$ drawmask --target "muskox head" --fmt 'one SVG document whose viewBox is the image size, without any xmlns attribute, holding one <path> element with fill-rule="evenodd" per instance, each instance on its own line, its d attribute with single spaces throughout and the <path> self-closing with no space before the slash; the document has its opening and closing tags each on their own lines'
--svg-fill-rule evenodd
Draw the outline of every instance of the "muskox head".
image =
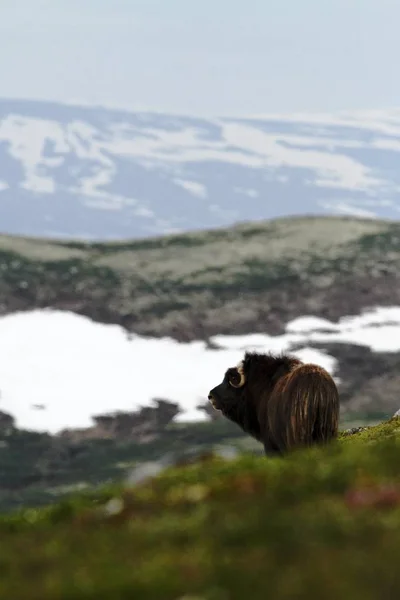
<svg viewBox="0 0 400 600">
<path fill-rule="evenodd" d="M 225 412 L 232 404 L 236 404 L 243 394 L 243 389 L 246 385 L 246 378 L 242 361 L 235 367 L 228 368 L 224 375 L 222 382 L 211 390 L 208 395 L 208 398 L 215 409 Z"/>
<path fill-rule="evenodd" d="M 265 402 L 280 376 L 290 371 L 295 365 L 300 364 L 299 360 L 285 355 L 275 356 L 271 354 L 262 354 L 255 352 L 245 352 L 243 360 L 235 367 L 228 368 L 221 383 L 209 391 L 208 398 L 214 408 L 220 411 L 224 416 L 238 424 L 243 429 L 258 438 L 260 432 L 259 411 L 260 405 Z"/>
<path fill-rule="evenodd" d="M 255 356 L 246 353 L 244 359 L 237 366 L 228 368 L 225 373 L 222 382 L 211 390 L 208 395 L 208 398 L 215 409 L 220 411 L 225 417 L 238 425 L 245 431 L 257 439 L 260 439 L 260 426 L 256 406 L 254 400 L 257 396 L 257 381 L 259 384 L 259 378 L 253 367 Z"/>
<path fill-rule="evenodd" d="M 300 360 L 284 355 L 275 356 L 271 354 L 262 354 L 254 352 L 246 352 L 242 361 L 235 367 L 228 368 L 221 383 L 212 389 L 209 393 L 208 397 L 214 408 L 225 413 L 226 409 L 243 402 L 247 404 L 252 400 L 256 400 L 261 398 L 262 394 L 271 390 L 278 378 L 283 374 L 287 372 L 295 365 L 300 364 Z"/>
</svg>

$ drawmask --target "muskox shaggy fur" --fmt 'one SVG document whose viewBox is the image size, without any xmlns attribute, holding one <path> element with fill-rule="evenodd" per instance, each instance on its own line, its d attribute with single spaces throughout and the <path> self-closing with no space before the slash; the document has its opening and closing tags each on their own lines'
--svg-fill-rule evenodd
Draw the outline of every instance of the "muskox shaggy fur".
<svg viewBox="0 0 400 600">
<path fill-rule="evenodd" d="M 247 433 L 262 443 L 266 454 L 281 454 L 296 448 L 327 443 L 337 437 L 340 405 L 338 392 L 335 382 L 329 373 L 319 365 L 305 363 L 291 356 L 254 353 L 245 352 L 244 360 L 237 366 L 229 368 L 226 372 L 223 381 L 209 392 L 208 397 L 214 408 L 221 411 L 224 416 L 237 424 Z"/>
</svg>

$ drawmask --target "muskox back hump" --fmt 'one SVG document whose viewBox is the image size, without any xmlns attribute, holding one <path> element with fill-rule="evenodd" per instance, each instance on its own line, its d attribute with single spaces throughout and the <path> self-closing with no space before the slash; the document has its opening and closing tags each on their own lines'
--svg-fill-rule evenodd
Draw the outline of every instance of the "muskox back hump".
<svg viewBox="0 0 400 600">
<path fill-rule="evenodd" d="M 328 442 L 337 436 L 340 405 L 337 387 L 331 375 L 324 369 L 318 365 L 309 363 L 300 365 L 279 380 L 274 389 L 269 404 L 268 417 L 270 438 L 282 451 L 296 447 Z"/>
</svg>

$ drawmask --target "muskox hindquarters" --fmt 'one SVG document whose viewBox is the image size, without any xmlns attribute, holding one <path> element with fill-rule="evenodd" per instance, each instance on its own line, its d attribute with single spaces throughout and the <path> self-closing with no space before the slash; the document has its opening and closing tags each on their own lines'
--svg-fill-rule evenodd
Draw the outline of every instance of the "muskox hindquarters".
<svg viewBox="0 0 400 600">
<path fill-rule="evenodd" d="M 274 388 L 268 403 L 267 416 L 268 426 L 265 433 L 264 446 L 266 454 L 276 451 L 283 452 L 295 448 L 327 443 L 336 438 L 338 433 L 340 402 L 337 387 L 333 379 L 327 371 L 318 365 L 308 364 L 303 364 L 279 379 Z"/>
</svg>

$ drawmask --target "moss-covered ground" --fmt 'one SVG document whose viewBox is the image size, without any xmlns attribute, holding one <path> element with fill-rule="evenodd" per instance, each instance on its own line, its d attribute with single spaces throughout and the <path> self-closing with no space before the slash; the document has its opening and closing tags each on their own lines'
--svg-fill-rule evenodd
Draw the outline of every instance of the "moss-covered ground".
<svg viewBox="0 0 400 600">
<path fill-rule="evenodd" d="M 400 419 L 391 420 L 353 435 L 341 435 L 338 441 L 328 447 L 296 452 L 280 460 L 245 454 L 231 461 L 209 457 L 185 466 L 171 468 L 133 488 L 109 487 L 95 493 L 79 495 L 47 508 L 25 510 L 3 516 L 0 522 L 0 598 L 27 600 L 73 599 L 214 600 L 270 599 L 277 600 L 380 600 L 399 597 L 400 579 Z"/>
<path fill-rule="evenodd" d="M 132 439 L 124 440 L 96 439 L 77 442 L 71 442 L 42 433 L 16 430 L 10 434 L 0 433 L 0 512 L 19 508 L 44 505 L 62 498 L 73 490 L 81 488 L 92 489 L 106 483 L 114 483 L 124 479 L 131 468 L 147 461 L 158 461 L 168 456 L 172 459 L 190 453 L 208 452 L 225 446 L 254 453 L 263 453 L 263 448 L 261 444 L 245 434 L 240 428 L 226 419 L 219 419 L 215 421 L 170 424 L 151 442 L 141 443 Z M 341 429 L 375 424 L 388 418 L 385 414 L 345 415 L 341 422 Z"/>
</svg>

